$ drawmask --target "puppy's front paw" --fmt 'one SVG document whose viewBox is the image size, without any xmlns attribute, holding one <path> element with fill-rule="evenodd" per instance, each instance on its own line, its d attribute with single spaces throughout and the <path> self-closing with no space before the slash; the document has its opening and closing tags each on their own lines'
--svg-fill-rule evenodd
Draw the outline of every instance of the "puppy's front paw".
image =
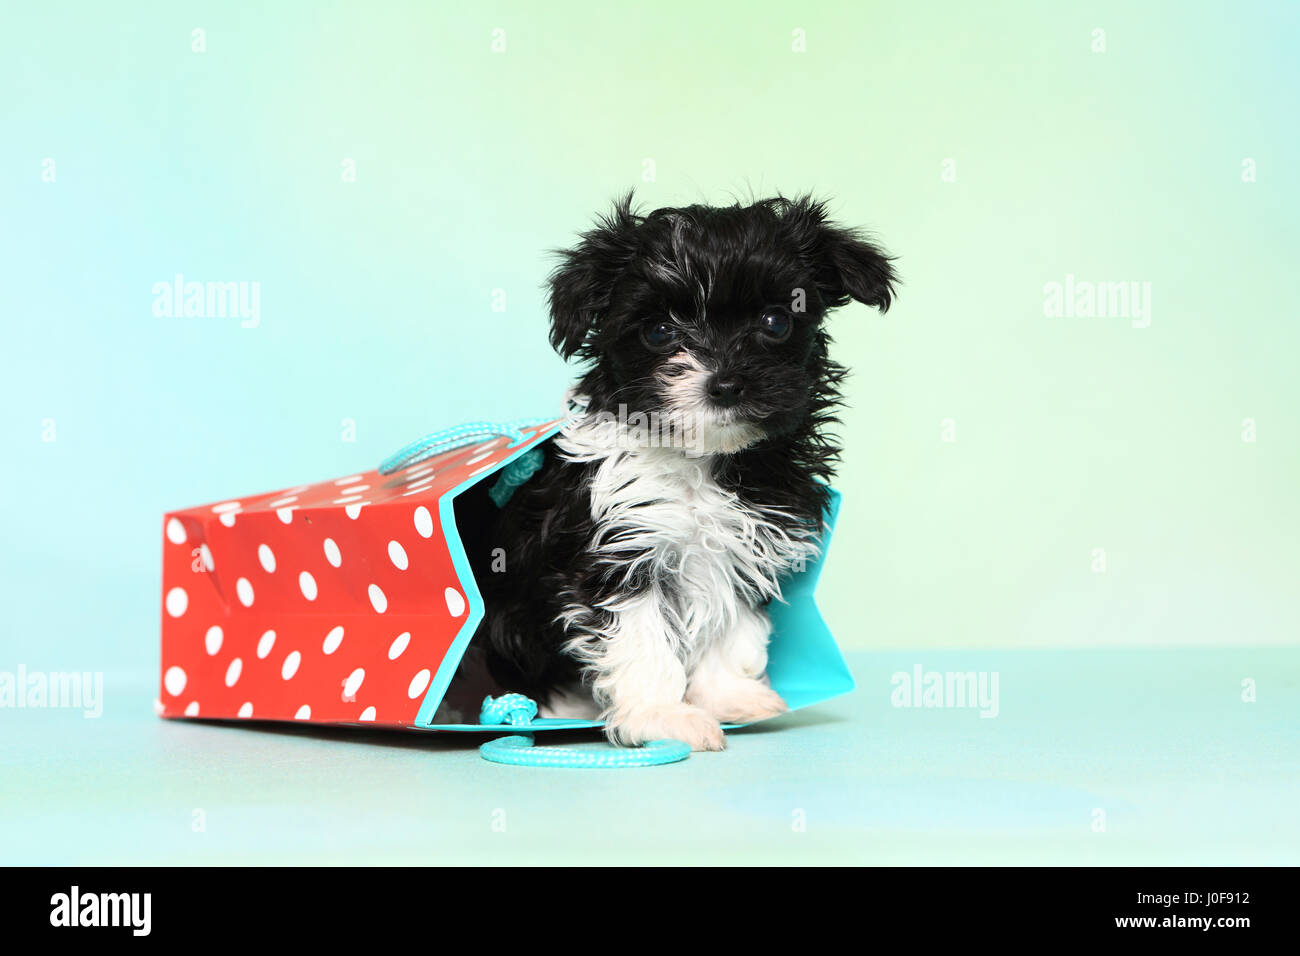
<svg viewBox="0 0 1300 956">
<path fill-rule="evenodd" d="M 604 730 L 611 741 L 622 746 L 635 746 L 654 740 L 668 738 L 685 742 L 695 751 L 722 751 L 725 747 L 724 735 L 718 721 L 703 709 L 685 703 L 665 707 L 636 709 L 610 718 Z"/>
<path fill-rule="evenodd" d="M 780 715 L 789 709 L 785 701 L 762 680 L 745 678 L 726 681 L 720 685 L 706 688 L 692 687 L 687 699 L 703 708 L 720 722 L 743 724 L 757 721 Z"/>
</svg>

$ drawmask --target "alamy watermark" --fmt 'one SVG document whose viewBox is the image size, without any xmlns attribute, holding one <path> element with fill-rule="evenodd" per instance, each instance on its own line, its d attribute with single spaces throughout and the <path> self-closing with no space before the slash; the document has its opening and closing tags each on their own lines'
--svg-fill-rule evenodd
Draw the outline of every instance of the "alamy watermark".
<svg viewBox="0 0 1300 956">
<path fill-rule="evenodd" d="M 103 713 L 103 672 L 54 672 L 28 671 L 24 664 L 19 664 L 16 671 L 0 671 L 0 709 L 81 709 L 85 719 L 98 719 Z"/>
<path fill-rule="evenodd" d="M 1133 328 L 1148 328 L 1152 320 L 1152 283 L 1148 281 L 1099 281 L 1079 280 L 1071 273 L 1066 275 L 1064 282 L 1050 281 L 1043 286 L 1043 315 L 1050 318 L 1128 318 Z"/>
<path fill-rule="evenodd" d="M 591 413 L 591 419 L 597 426 L 607 429 L 615 446 L 629 450 L 636 448 L 677 448 L 700 452 L 705 450 L 704 431 L 708 423 L 690 412 L 674 411 L 668 413 L 631 411 L 626 404 L 619 404 L 617 414 L 605 411 Z"/>
<path fill-rule="evenodd" d="M 242 328 L 257 328 L 260 324 L 260 281 L 188 281 L 178 272 L 171 281 L 157 281 L 151 289 L 154 297 L 152 310 L 155 317 L 188 318 L 238 318 Z"/>
<path fill-rule="evenodd" d="M 999 672 L 975 671 L 956 672 L 952 671 L 928 671 L 916 663 L 911 671 L 898 671 L 891 675 L 891 705 L 897 708 L 959 708 L 980 709 L 980 718 L 995 718 L 999 712 Z"/>
<path fill-rule="evenodd" d="M 151 892 L 96 893 L 82 891 L 78 885 L 72 885 L 67 893 L 56 893 L 50 897 L 50 926 L 67 928 L 88 927 L 93 928 L 108 927 L 129 928 L 134 936 L 148 936 L 151 931 Z"/>
</svg>

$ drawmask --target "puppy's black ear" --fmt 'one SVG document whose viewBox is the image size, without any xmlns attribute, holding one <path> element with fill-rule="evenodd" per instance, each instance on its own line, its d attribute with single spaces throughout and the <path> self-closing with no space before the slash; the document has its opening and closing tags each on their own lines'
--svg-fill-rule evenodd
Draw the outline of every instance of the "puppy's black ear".
<svg viewBox="0 0 1300 956">
<path fill-rule="evenodd" d="M 571 250 L 557 250 L 562 262 L 550 276 L 550 292 L 551 344 L 566 360 L 579 352 L 610 302 L 613 288 L 636 253 L 636 229 L 641 219 L 632 210 L 632 191 L 617 200 L 611 213 L 598 219 L 596 227 L 582 234 L 580 243 Z"/>
<path fill-rule="evenodd" d="M 851 299 L 887 311 L 893 300 L 897 278 L 890 256 L 859 232 L 840 227 L 828 221 L 825 203 L 806 196 L 788 202 L 783 218 L 814 270 L 821 295 L 830 308 L 845 305 Z"/>
</svg>

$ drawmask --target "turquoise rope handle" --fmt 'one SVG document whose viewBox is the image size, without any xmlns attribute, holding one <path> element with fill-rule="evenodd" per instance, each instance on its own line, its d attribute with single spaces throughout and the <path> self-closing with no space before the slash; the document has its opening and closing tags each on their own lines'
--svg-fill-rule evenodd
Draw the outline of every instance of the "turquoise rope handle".
<svg viewBox="0 0 1300 956">
<path fill-rule="evenodd" d="M 682 761 L 690 755 L 690 747 L 682 741 L 666 739 L 649 742 L 643 747 L 630 749 L 582 750 L 574 748 L 535 748 L 531 736 L 513 735 L 488 741 L 480 746 L 480 755 L 490 762 L 518 766 L 570 768 L 621 768 L 660 765 Z"/>
<path fill-rule="evenodd" d="M 528 481 L 542 466 L 544 458 L 541 448 L 533 447 L 503 468 L 496 483 L 488 492 L 489 496 L 498 508 L 503 508 L 516 489 Z"/>
<path fill-rule="evenodd" d="M 538 706 L 532 699 L 522 694 L 508 693 L 496 698 L 486 696 L 481 706 L 480 723 L 491 725 L 506 724 L 517 726 L 529 724 L 538 713 Z"/>
<path fill-rule="evenodd" d="M 652 741 L 639 748 L 610 748 L 603 750 L 582 750 L 574 748 L 534 748 L 532 735 L 513 735 L 489 741 L 480 746 L 480 755 L 490 762 L 518 766 L 572 768 L 619 768 L 660 765 L 681 761 L 690 756 L 690 747 L 683 742 L 669 739 Z M 496 698 L 485 696 L 480 713 L 480 723 L 488 725 L 506 724 L 522 729 L 527 727 L 538 712 L 537 703 L 523 694 L 509 693 Z"/>
<path fill-rule="evenodd" d="M 424 461 L 437 455 L 476 443 L 488 437 L 508 437 L 512 446 L 517 445 L 527 439 L 522 430 L 543 424 L 551 420 L 544 418 L 531 418 L 502 423 L 478 422 L 463 424 L 432 433 L 405 446 L 382 462 L 378 469 L 379 475 L 388 475 Z"/>
</svg>

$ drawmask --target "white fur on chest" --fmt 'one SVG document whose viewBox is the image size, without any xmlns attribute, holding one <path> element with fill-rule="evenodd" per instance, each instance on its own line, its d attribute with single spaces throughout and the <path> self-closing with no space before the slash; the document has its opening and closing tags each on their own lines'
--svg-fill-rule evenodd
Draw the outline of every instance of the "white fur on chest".
<svg viewBox="0 0 1300 956">
<path fill-rule="evenodd" d="M 779 511 L 748 503 L 718 485 L 712 474 L 717 463 L 712 456 L 691 457 L 678 448 L 638 447 L 622 441 L 614 423 L 578 419 L 557 436 L 556 445 L 568 460 L 596 465 L 589 490 L 595 531 L 591 545 L 594 556 L 621 572 L 623 581 L 652 581 L 686 658 L 694 657 L 719 636 L 734 629 L 745 613 L 772 598 L 780 599 L 780 580 L 818 554 L 815 531 L 791 535 L 776 522 Z"/>
</svg>

